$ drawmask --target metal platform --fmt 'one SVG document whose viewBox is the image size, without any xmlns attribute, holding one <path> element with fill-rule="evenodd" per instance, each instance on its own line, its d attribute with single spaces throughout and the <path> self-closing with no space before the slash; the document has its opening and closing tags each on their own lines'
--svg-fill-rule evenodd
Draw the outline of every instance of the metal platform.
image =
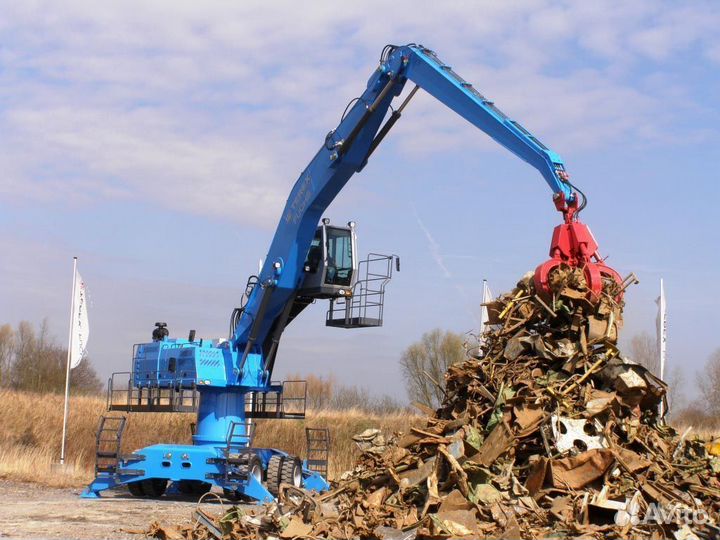
<svg viewBox="0 0 720 540">
<path fill-rule="evenodd" d="M 348 328 L 360 328 L 377 327 L 382 326 L 382 319 L 365 317 L 342 317 L 344 318 L 328 319 L 326 321 L 326 326 L 331 327 L 350 329 Z"/>
<path fill-rule="evenodd" d="M 134 383 L 131 372 L 118 372 L 112 374 L 108 382 L 107 391 L 107 411 L 137 412 L 182 412 L 189 413 L 196 412 L 199 402 L 199 395 L 194 385 L 189 387 L 177 385 L 161 386 L 154 384 L 137 387 Z"/>
<path fill-rule="evenodd" d="M 380 327 L 383 323 L 385 287 L 392 278 L 393 266 L 399 271 L 399 258 L 394 255 L 383 255 L 371 253 L 367 258 L 359 263 L 358 272 L 359 278 L 353 288 L 351 296 L 331 299 L 329 308 L 326 315 L 326 326 L 340 328 L 361 328 Z"/>
<path fill-rule="evenodd" d="M 284 381 L 280 384 L 273 383 L 268 391 L 246 393 L 246 400 L 245 417 L 249 419 L 304 419 L 306 411 L 307 391 L 307 382 L 299 380 Z"/>
<path fill-rule="evenodd" d="M 200 395 L 195 385 L 187 386 L 187 380 L 183 382 L 186 386 L 177 385 L 161 386 L 157 384 L 148 384 L 144 379 L 141 387 L 136 385 L 130 372 L 113 373 L 109 379 L 107 389 L 107 411 L 138 412 L 139 413 L 168 412 L 196 413 L 199 405 Z M 306 410 L 307 381 L 295 380 L 271 383 L 267 388 L 261 391 L 250 391 L 245 393 L 245 417 L 249 419 L 304 419 Z"/>
</svg>

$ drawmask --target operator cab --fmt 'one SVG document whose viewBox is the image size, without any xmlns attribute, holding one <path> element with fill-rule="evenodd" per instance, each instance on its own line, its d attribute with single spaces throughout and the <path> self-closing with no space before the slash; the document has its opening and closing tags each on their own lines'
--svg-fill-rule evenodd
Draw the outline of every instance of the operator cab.
<svg viewBox="0 0 720 540">
<path fill-rule="evenodd" d="M 305 277 L 299 292 L 302 296 L 324 299 L 351 296 L 355 284 L 357 280 L 358 264 L 356 253 L 357 247 L 355 228 L 354 222 L 349 222 L 346 227 L 331 225 L 329 219 L 324 218 L 315 233 L 304 266 Z"/>
</svg>

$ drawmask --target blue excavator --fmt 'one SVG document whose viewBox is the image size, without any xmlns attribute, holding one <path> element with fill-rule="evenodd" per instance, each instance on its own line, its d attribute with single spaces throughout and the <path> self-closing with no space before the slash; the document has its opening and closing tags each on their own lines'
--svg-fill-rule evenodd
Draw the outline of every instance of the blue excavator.
<svg viewBox="0 0 720 540">
<path fill-rule="evenodd" d="M 272 378 L 280 339 L 286 327 L 309 305 L 320 299 L 329 299 L 326 326 L 345 328 L 364 328 L 382 325 L 385 287 L 400 264 L 397 256 L 372 254 L 362 261 L 358 259 L 355 224 L 336 226 L 321 216 L 354 173 L 361 171 L 419 89 L 424 90 L 539 171 L 552 190 L 554 203 L 565 219 L 554 231 L 549 260 L 538 267 L 535 277 L 536 291 L 551 295 L 550 275 L 561 265 L 582 268 L 588 285 L 588 300 L 599 297 L 607 281 L 620 282 L 618 275 L 603 263 L 589 229 L 577 219 L 586 199 L 570 182 L 562 159 L 516 121 L 512 120 L 428 48 L 413 44 L 385 47 L 363 94 L 350 102 L 338 126 L 326 135 L 320 148 L 293 186 L 260 273 L 249 278 L 241 306 L 232 312 L 228 340 L 197 339 L 193 330 L 187 339 L 170 338 L 166 323 L 156 323 L 152 341 L 134 347 L 132 372 L 113 375 L 108 386 L 108 410 L 130 412 L 197 412 L 191 445 L 155 444 L 126 455 L 119 453 L 126 416 L 102 416 L 97 436 L 96 477 L 84 492 L 84 497 L 98 497 L 101 491 L 126 484 L 134 496 L 159 497 L 170 487 L 184 493 L 203 494 L 218 485 L 228 497 L 265 501 L 273 500 L 283 485 L 321 491 L 330 488 L 326 479 L 329 438 L 326 430 L 307 430 L 308 460 L 276 449 L 253 446 L 254 420 L 304 418 L 306 389 L 300 381 L 275 382 Z M 400 98 L 408 80 L 415 86 Z M 395 109 L 392 104 L 396 98 L 403 100 Z"/>
</svg>

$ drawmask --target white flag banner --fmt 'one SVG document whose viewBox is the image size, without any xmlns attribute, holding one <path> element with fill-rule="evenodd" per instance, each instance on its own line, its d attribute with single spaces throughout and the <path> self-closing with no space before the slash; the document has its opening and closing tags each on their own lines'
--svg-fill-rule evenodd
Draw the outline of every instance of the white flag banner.
<svg viewBox="0 0 720 540">
<path fill-rule="evenodd" d="M 658 308 L 658 312 L 656 320 L 657 342 L 657 352 L 659 355 L 659 372 L 657 375 L 664 380 L 665 374 L 667 335 L 667 309 L 665 296 L 663 279 L 661 277 L 660 282 L 660 295 L 656 301 Z M 665 401 L 661 401 L 659 405 L 659 413 L 661 417 L 665 415 Z"/>
<path fill-rule="evenodd" d="M 666 352 L 667 340 L 667 319 L 666 304 L 663 279 L 660 279 L 660 295 L 657 299 L 658 311 L 656 319 L 656 328 L 657 350 L 659 357 L 659 372 L 657 375 L 662 379 L 665 375 Z"/>
<path fill-rule="evenodd" d="M 78 271 L 76 276 L 74 306 L 72 325 L 72 335 L 71 339 L 72 345 L 71 351 L 70 368 L 72 369 L 78 366 L 85 355 L 89 333 L 89 326 L 87 312 L 86 289 L 83 281 Z"/>
<path fill-rule="evenodd" d="M 487 307 L 484 305 L 481 306 L 480 321 L 480 331 L 481 335 L 486 332 L 485 324 L 489 319 L 488 314 Z M 483 280 L 483 293 L 482 304 L 486 304 L 493 301 L 492 294 L 486 280 Z"/>
</svg>

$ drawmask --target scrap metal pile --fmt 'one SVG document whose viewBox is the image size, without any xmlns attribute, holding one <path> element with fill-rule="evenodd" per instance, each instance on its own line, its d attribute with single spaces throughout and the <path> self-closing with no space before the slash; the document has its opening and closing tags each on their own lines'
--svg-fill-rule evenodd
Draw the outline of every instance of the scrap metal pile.
<svg viewBox="0 0 720 540">
<path fill-rule="evenodd" d="M 450 367 L 446 375 L 445 399 L 440 409 L 430 414 L 425 425 L 390 440 L 376 440 L 371 431 L 360 437 L 365 449 L 355 469 L 346 473 L 330 492 L 318 496 L 284 486 L 278 503 L 257 511 L 244 512 L 237 508 L 213 525 L 228 538 L 304 537 L 337 538 L 443 538 L 447 537 L 500 538 L 717 538 L 720 532 L 713 519 L 720 505 L 720 460 L 707 452 L 702 443 L 679 435 L 660 420 L 658 410 L 667 386 L 649 371 L 623 357 L 616 344 L 622 321 L 622 286 L 608 280 L 600 301 L 589 302 L 582 271 L 562 267 L 551 276 L 552 297 L 541 298 L 535 291 L 531 274 L 523 278 L 514 290 L 489 305 L 489 330 L 484 335 L 480 353 Z M 185 532 L 192 538 L 210 537 L 212 529 L 198 525 Z"/>
</svg>

